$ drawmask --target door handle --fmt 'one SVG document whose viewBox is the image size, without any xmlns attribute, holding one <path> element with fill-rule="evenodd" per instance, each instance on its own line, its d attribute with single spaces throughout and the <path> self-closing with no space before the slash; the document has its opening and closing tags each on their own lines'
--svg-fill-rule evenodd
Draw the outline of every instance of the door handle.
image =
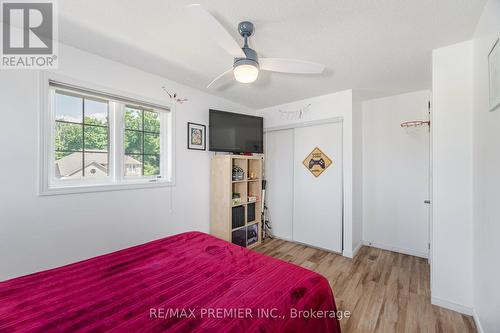
<svg viewBox="0 0 500 333">
<path fill-rule="evenodd" d="M 427 204 L 431 204 L 431 201 L 429 200 L 425 200 L 424 203 Z"/>
</svg>

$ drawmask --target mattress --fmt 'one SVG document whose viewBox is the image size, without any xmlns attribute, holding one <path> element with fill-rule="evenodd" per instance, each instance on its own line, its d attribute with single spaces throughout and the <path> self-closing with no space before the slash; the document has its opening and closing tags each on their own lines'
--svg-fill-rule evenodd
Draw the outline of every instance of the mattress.
<svg viewBox="0 0 500 333">
<path fill-rule="evenodd" d="M 5 281 L 0 283 L 0 332 L 279 332 L 340 332 L 333 294 L 328 282 L 323 276 L 303 268 L 238 246 L 200 232 L 187 232 L 61 267 Z"/>
</svg>

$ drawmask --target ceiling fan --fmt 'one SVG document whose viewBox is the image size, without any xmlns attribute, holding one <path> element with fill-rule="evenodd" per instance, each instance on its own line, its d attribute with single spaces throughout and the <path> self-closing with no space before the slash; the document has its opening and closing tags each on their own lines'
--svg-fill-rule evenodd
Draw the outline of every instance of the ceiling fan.
<svg viewBox="0 0 500 333">
<path fill-rule="evenodd" d="M 203 32 L 212 37 L 216 43 L 231 55 L 234 59 L 232 67 L 221 74 L 208 84 L 207 88 L 213 87 L 215 83 L 228 78 L 230 73 L 232 72 L 236 81 L 243 83 L 251 83 L 257 80 L 260 70 L 285 73 L 306 74 L 318 74 L 324 71 L 325 65 L 301 60 L 281 58 L 259 58 L 257 52 L 248 46 L 248 38 L 254 33 L 254 27 L 253 23 L 246 21 L 240 22 L 238 26 L 238 32 L 244 39 L 244 44 L 242 48 L 239 45 L 215 18 L 199 4 L 192 4 L 187 6 L 197 19 Z"/>
</svg>

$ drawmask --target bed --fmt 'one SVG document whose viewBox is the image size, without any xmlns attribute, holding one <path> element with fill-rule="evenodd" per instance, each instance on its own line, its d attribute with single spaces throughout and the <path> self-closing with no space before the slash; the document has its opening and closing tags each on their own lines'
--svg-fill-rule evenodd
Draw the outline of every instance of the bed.
<svg viewBox="0 0 500 333">
<path fill-rule="evenodd" d="M 339 323 L 335 316 L 336 308 L 332 292 L 327 280 L 318 274 L 303 268 L 254 252 L 200 232 L 187 232 L 65 266 L 5 281 L 0 283 L 0 332 L 233 332 L 340 332 Z"/>
</svg>

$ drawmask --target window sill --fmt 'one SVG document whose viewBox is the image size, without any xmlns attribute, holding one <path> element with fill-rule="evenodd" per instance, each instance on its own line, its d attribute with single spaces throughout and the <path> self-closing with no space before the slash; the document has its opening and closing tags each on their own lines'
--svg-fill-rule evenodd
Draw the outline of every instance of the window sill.
<svg viewBox="0 0 500 333">
<path fill-rule="evenodd" d="M 44 196 L 60 195 L 69 194 L 88 193 L 101 192 L 116 191 L 127 190 L 142 189 L 164 187 L 172 187 L 176 184 L 172 181 L 141 181 L 139 182 L 128 182 L 116 184 L 99 184 L 71 186 L 67 186 L 47 187 L 41 189 L 39 195 Z"/>
</svg>

